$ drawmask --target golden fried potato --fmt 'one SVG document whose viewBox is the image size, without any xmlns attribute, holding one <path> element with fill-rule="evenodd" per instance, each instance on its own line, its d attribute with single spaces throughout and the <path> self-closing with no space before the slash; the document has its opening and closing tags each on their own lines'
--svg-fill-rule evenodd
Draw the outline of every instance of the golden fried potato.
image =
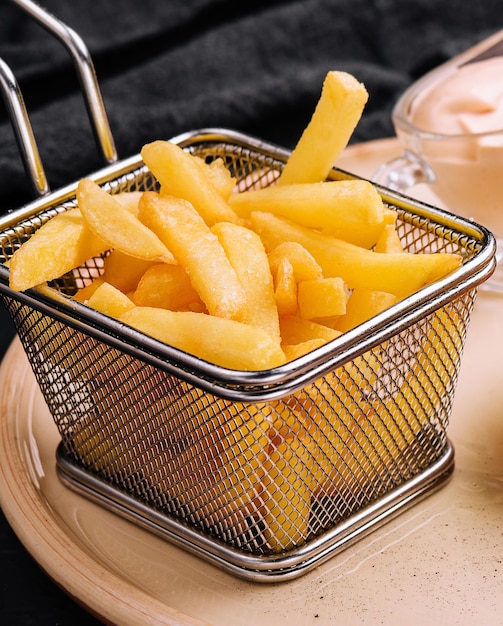
<svg viewBox="0 0 503 626">
<path fill-rule="evenodd" d="M 145 163 L 161 185 L 161 193 L 167 195 L 185 199 L 191 203 L 207 224 L 211 226 L 219 221 L 239 222 L 238 217 L 215 186 L 214 178 L 210 179 L 207 172 L 202 168 L 201 164 L 179 146 L 171 142 L 158 140 L 144 146 L 141 151 L 141 155 Z"/>
<path fill-rule="evenodd" d="M 297 283 L 295 279 L 294 269 L 288 258 L 284 257 L 279 263 L 274 278 L 274 292 L 276 304 L 279 316 L 290 315 L 295 315 L 298 309 L 297 292 Z"/>
<path fill-rule="evenodd" d="M 103 253 L 108 249 L 109 244 L 89 228 L 78 209 L 71 209 L 52 218 L 36 231 L 34 235 L 15 251 L 9 262 L 9 283 L 11 288 L 16 291 L 23 291 L 62 276 L 73 269 L 81 265 L 86 261 Z"/>
<path fill-rule="evenodd" d="M 122 314 L 131 309 L 135 306 L 134 302 L 118 289 L 106 282 L 102 282 L 97 288 L 87 301 L 87 305 L 107 315 L 116 319 L 120 318 Z"/>
<path fill-rule="evenodd" d="M 270 369 L 284 364 L 285 358 L 278 341 L 261 328 L 233 320 L 196 312 L 175 312 L 164 309 L 138 306 L 119 317 L 121 321 L 158 340 L 179 349 L 226 368 L 238 370 L 261 370 Z"/>
<path fill-rule="evenodd" d="M 400 253 L 404 251 L 402 243 L 396 230 L 395 223 L 391 224 L 385 224 L 375 243 L 374 251 L 382 253 Z"/>
<path fill-rule="evenodd" d="M 264 516 L 265 527 L 264 534 L 273 552 L 279 552 L 291 549 L 302 544 L 306 540 L 309 530 L 309 517 L 311 509 L 311 481 L 312 455 L 306 446 L 306 442 L 302 438 L 291 436 L 281 441 L 273 450 L 264 464 L 264 476 L 262 482 L 264 490 L 262 497 L 265 511 Z"/>
<path fill-rule="evenodd" d="M 262 490 L 261 481 L 269 444 L 268 434 L 270 429 L 269 417 L 270 409 L 265 405 L 244 405 L 237 403 L 232 406 L 219 400 L 217 406 L 213 406 L 210 412 L 212 423 L 218 423 L 218 428 L 213 430 L 213 437 L 207 442 L 195 441 L 191 449 L 184 451 L 185 456 L 191 455 L 187 468 L 184 473 L 182 468 L 179 474 L 188 474 L 176 483 L 177 500 L 190 511 L 191 517 L 207 525 L 218 524 L 220 528 L 233 529 L 241 525 L 246 528 L 246 518 L 255 514 L 260 506 L 259 494 Z M 186 471 L 203 464 L 200 480 L 195 480 L 194 473 Z M 207 416 L 205 422 L 209 421 Z"/>
<path fill-rule="evenodd" d="M 242 321 L 246 323 L 260 327 L 270 333 L 272 337 L 280 341 L 279 318 L 274 292 L 273 279 L 266 252 L 259 236 L 248 228 L 228 222 L 221 222 L 212 227 L 212 232 L 216 234 L 230 261 L 246 294 L 246 311 Z"/>
<path fill-rule="evenodd" d="M 346 305 L 349 295 L 346 285 L 342 279 L 337 277 L 326 277 L 299 282 L 297 295 L 298 301 L 299 317 L 310 320 L 320 318 L 342 315 L 346 314 Z"/>
<path fill-rule="evenodd" d="M 78 290 L 73 296 L 74 299 L 80 302 L 86 302 L 92 295 L 105 281 L 103 275 L 99 275 L 94 280 Z"/>
<path fill-rule="evenodd" d="M 302 318 L 296 315 L 286 315 L 281 317 L 280 324 L 282 341 L 286 344 L 296 344 L 316 339 L 320 339 L 325 343 L 334 339 L 340 336 L 341 332 L 314 321 Z"/>
<path fill-rule="evenodd" d="M 224 200 L 228 201 L 237 181 L 232 175 L 230 171 L 226 166 L 222 158 L 218 158 L 213 160 L 208 163 L 201 157 L 194 156 L 194 159 L 197 159 L 201 166 L 205 175 Z"/>
<path fill-rule="evenodd" d="M 231 319 L 242 320 L 246 314 L 247 301 L 245 292 L 218 238 L 210 229 L 199 214 L 190 203 L 182 199 L 160 195 L 154 192 L 145 192 L 140 203 L 140 218 L 166 245 L 173 253 L 178 262 L 188 273 L 191 283 L 208 309 L 211 315 Z"/>
<path fill-rule="evenodd" d="M 197 303 L 201 303 L 201 311 L 203 305 L 198 294 L 191 284 L 189 276 L 183 267 L 179 265 L 163 264 L 156 264 L 149 268 L 140 279 L 131 299 L 136 305 L 177 310 L 186 309 Z"/>
<path fill-rule="evenodd" d="M 232 207 L 240 217 L 248 218 L 252 211 L 263 211 L 287 218 L 301 225 L 321 230 L 351 243 L 369 248 L 375 244 L 384 226 L 384 207 L 381 197 L 370 181 L 360 180 L 345 180 L 275 186 L 233 194 L 229 201 Z"/>
<path fill-rule="evenodd" d="M 347 303 L 346 313 L 340 317 L 335 324 L 335 328 L 342 332 L 346 332 L 361 323 L 366 321 L 395 304 L 398 300 L 396 295 L 384 292 L 359 288 L 355 288 L 352 292 Z"/>
<path fill-rule="evenodd" d="M 311 254 L 300 244 L 296 242 L 283 242 L 271 251 L 268 255 L 269 265 L 274 276 L 277 273 L 279 265 L 285 257 L 292 267 L 295 279 L 298 282 L 322 277 L 322 269 Z"/>
<path fill-rule="evenodd" d="M 311 339 L 308 339 L 299 343 L 293 344 L 289 344 L 283 343 L 282 346 L 283 351 L 287 360 L 288 361 L 292 361 L 305 355 L 322 346 L 326 343 L 326 340 L 319 338 L 315 338 Z"/>
<path fill-rule="evenodd" d="M 348 143 L 353 131 L 360 119 L 368 98 L 366 87 L 350 74 L 339 71 L 331 71 L 326 75 L 319 100 L 311 119 L 287 161 L 278 181 L 280 185 L 299 183 L 325 181 L 337 158 Z"/>
<path fill-rule="evenodd" d="M 113 195 L 114 199 L 120 203 L 124 208 L 137 217 L 138 215 L 138 207 L 139 201 L 143 192 L 141 191 L 132 191 L 128 192 L 121 192 Z"/>
<path fill-rule="evenodd" d="M 131 256 L 150 261 L 175 262 L 172 254 L 153 232 L 140 222 L 137 217 L 133 214 L 111 195 L 102 189 L 95 183 L 89 179 L 82 179 L 78 185 L 76 195 L 79 208 L 90 230 L 106 242 L 110 248 L 119 250 Z"/>
<path fill-rule="evenodd" d="M 141 259 L 129 255 L 117 249 L 110 252 L 106 257 L 104 261 L 104 271 L 103 276 L 106 281 L 124 293 L 128 293 L 134 291 L 137 286 L 140 279 L 149 268 L 157 263 L 154 261 Z"/>
</svg>

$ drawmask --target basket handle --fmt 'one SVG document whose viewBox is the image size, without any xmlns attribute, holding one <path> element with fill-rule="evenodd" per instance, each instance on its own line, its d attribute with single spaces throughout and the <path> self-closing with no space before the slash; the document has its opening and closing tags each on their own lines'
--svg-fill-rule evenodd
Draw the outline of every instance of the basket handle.
<svg viewBox="0 0 503 626">
<path fill-rule="evenodd" d="M 22 94 L 16 79 L 9 66 L 0 57 L 0 87 L 11 118 L 15 135 L 27 173 L 37 194 L 41 196 L 49 192 L 49 187 L 38 149 L 24 102 Z"/>
<path fill-rule="evenodd" d="M 9 0 L 22 9 L 60 41 L 72 56 L 83 92 L 88 113 L 98 147 L 106 163 L 115 163 L 118 159 L 116 149 L 91 56 L 87 47 L 82 39 L 76 32 L 32 0 Z M 2 76 L 2 86 L 14 124 L 15 130 L 27 171 L 37 192 L 41 196 L 48 191 L 47 181 L 41 182 L 45 177 L 31 127 L 28 119 L 19 87 L 10 69 L 2 62 L 1 68 Z"/>
</svg>

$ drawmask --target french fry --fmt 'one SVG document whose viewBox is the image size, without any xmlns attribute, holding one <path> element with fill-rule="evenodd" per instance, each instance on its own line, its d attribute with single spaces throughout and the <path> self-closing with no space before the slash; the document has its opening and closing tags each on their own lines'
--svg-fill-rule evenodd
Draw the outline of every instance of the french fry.
<svg viewBox="0 0 503 626">
<path fill-rule="evenodd" d="M 226 166 L 222 158 L 218 158 L 207 163 L 203 158 L 194 156 L 194 159 L 197 159 L 208 179 L 224 200 L 228 201 L 236 184 L 236 179 L 232 176 L 230 171 Z"/>
<path fill-rule="evenodd" d="M 379 235 L 375 244 L 374 251 L 382 253 L 400 253 L 404 251 L 404 248 L 396 230 L 395 224 L 386 224 Z"/>
<path fill-rule="evenodd" d="M 283 440 L 273 450 L 264 464 L 264 476 L 262 481 L 264 489 L 262 496 L 264 509 L 264 517 L 265 527 L 264 534 L 271 548 L 275 552 L 285 551 L 301 544 L 306 540 L 309 529 L 309 517 L 311 509 L 311 478 L 312 456 L 306 446 L 306 441 L 301 437 L 292 436 Z"/>
<path fill-rule="evenodd" d="M 120 203 L 126 210 L 137 217 L 138 215 L 138 207 L 139 201 L 143 192 L 141 191 L 132 191 L 128 192 L 121 192 L 113 195 L 114 199 Z"/>
<path fill-rule="evenodd" d="M 268 259 L 260 237 L 248 228 L 228 222 L 221 222 L 212 227 L 212 232 L 216 234 L 238 276 L 239 280 L 245 291 L 247 304 L 243 322 L 260 327 L 270 333 L 272 337 L 280 341 L 279 318 L 275 300 L 273 280 Z"/>
<path fill-rule="evenodd" d="M 240 370 L 259 370 L 270 369 L 284 364 L 285 358 L 278 341 L 271 337 L 269 333 L 260 328 L 232 320 L 195 312 L 175 312 L 164 309 L 145 307 L 135 307 L 120 317 L 121 321 L 158 340 L 179 349 L 226 368 Z"/>
<path fill-rule="evenodd" d="M 131 299 L 136 305 L 177 310 L 181 310 L 195 303 L 201 302 L 198 294 L 192 286 L 188 274 L 181 265 L 157 264 L 148 269 L 140 279 Z"/>
<path fill-rule="evenodd" d="M 384 292 L 359 288 L 355 288 L 352 292 L 347 303 L 346 313 L 339 318 L 335 326 L 340 332 L 345 332 L 353 328 L 359 324 L 373 317 L 396 303 L 398 299 L 396 295 Z"/>
<path fill-rule="evenodd" d="M 17 250 L 10 259 L 9 268 L 9 283 L 12 290 L 23 291 L 48 281 L 58 278 L 92 258 L 104 253 L 109 247 L 108 243 L 90 230 L 78 209 L 71 209 L 52 218 L 36 231 L 36 233 Z"/>
<path fill-rule="evenodd" d="M 361 180 L 323 181 L 322 182 L 273 186 L 232 195 L 229 201 L 232 207 L 240 217 L 248 218 L 252 211 L 263 211 L 287 218 L 301 225 L 321 230 L 351 243 L 368 248 L 375 244 L 384 226 L 384 209 L 381 197 L 370 181 Z"/>
<path fill-rule="evenodd" d="M 140 203 L 140 218 L 166 245 L 173 253 L 180 264 L 187 272 L 193 287 L 207 307 L 210 314 L 225 318 L 242 320 L 246 314 L 246 295 L 234 269 L 228 259 L 223 248 L 218 239 L 191 204 L 185 200 L 168 196 L 162 196 L 154 192 L 145 192 Z"/>
<path fill-rule="evenodd" d="M 313 339 L 308 339 L 295 344 L 287 344 L 283 343 L 282 346 L 283 351 L 287 360 L 288 361 L 292 361 L 303 356 L 324 345 L 327 342 L 321 338 L 311 338 Z"/>
<path fill-rule="evenodd" d="M 110 248 L 117 249 L 131 256 L 150 261 L 174 262 L 173 255 L 152 231 L 143 224 L 117 200 L 89 179 L 82 179 L 78 185 L 76 194 L 79 208 L 88 226 L 95 234 L 108 243 Z"/>
<path fill-rule="evenodd" d="M 333 316 L 323 317 L 316 318 L 315 320 L 311 320 L 319 324 L 331 329 L 336 329 L 336 325 L 339 320 L 341 316 L 337 315 Z"/>
<path fill-rule="evenodd" d="M 153 266 L 157 262 L 137 258 L 124 253 L 116 248 L 110 252 L 106 257 L 104 261 L 104 271 L 103 275 L 107 282 L 123 292 L 128 293 L 134 291 L 137 286 L 140 279 L 149 268 Z"/>
<path fill-rule="evenodd" d="M 268 435 L 270 428 L 267 405 L 263 405 L 264 411 L 257 405 L 244 406 L 239 403 L 232 407 L 225 406 L 220 402 L 218 408 L 220 412 L 212 420 L 220 423 L 218 438 L 214 435 L 210 449 L 218 447 L 217 468 L 210 474 L 195 482 L 193 473 L 186 477 L 185 481 L 178 481 L 178 501 L 184 504 L 193 518 L 203 521 L 206 525 L 217 524 L 222 528 L 234 528 L 239 525 L 246 527 L 245 518 L 254 514 L 260 506 L 259 494 L 262 490 L 261 482 L 269 441 Z M 201 447 L 201 442 L 195 442 L 190 468 L 198 464 L 200 458 L 208 455 L 208 450 Z"/>
<path fill-rule="evenodd" d="M 267 250 L 271 250 L 284 241 L 296 241 L 301 244 L 311 253 L 322 268 L 324 277 L 341 277 L 351 289 L 358 288 L 388 292 L 402 298 L 447 275 L 460 267 L 462 260 L 459 255 L 446 253 L 418 254 L 405 253 L 383 254 L 358 247 L 333 237 L 296 224 L 268 213 L 253 212 L 250 217 L 252 227 L 261 237 Z"/>
<path fill-rule="evenodd" d="M 337 277 L 329 277 L 303 281 L 298 284 L 298 293 L 297 293 L 299 313 L 300 317 L 306 319 L 313 319 L 346 314 L 346 305 L 349 295 L 348 290 L 343 280 Z"/>
<path fill-rule="evenodd" d="M 161 193 L 167 195 L 185 199 L 190 202 L 209 226 L 221 221 L 228 221 L 236 223 L 239 221 L 235 213 L 209 178 L 199 162 L 193 159 L 192 155 L 186 152 L 179 146 L 171 142 L 158 140 L 145 145 L 140 152 L 145 163 L 161 185 Z"/>
<path fill-rule="evenodd" d="M 285 257 L 288 260 L 292 267 L 295 279 L 298 282 L 322 277 L 322 272 L 321 268 L 312 255 L 300 244 L 296 242 L 283 242 L 271 251 L 268 255 L 269 265 L 274 276 L 277 273 L 279 265 Z"/>
<path fill-rule="evenodd" d="M 102 282 L 97 288 L 87 301 L 87 305 L 113 318 L 117 319 L 128 310 L 133 309 L 135 305 L 123 292 L 106 282 Z"/>
<path fill-rule="evenodd" d="M 368 99 L 368 93 L 364 86 L 350 74 L 338 71 L 331 71 L 326 74 L 319 100 L 311 119 L 292 152 L 278 180 L 278 184 L 283 185 L 295 183 L 318 182 L 325 180 L 339 155 L 346 146 L 361 116 Z"/>
<path fill-rule="evenodd" d="M 331 469 L 340 459 L 344 459 L 348 440 L 347 431 L 344 421 L 344 414 L 336 404 L 329 412 L 329 418 L 325 417 L 325 410 L 320 412 L 319 401 L 316 401 L 306 391 L 302 391 L 288 397 L 283 403 L 286 410 L 276 412 L 278 416 L 273 423 L 270 433 L 272 445 L 277 446 L 283 441 L 288 441 L 296 438 L 303 442 L 302 454 L 305 467 L 309 469 L 309 474 L 307 484 L 311 491 L 316 491 L 329 477 Z M 316 387 L 310 386 L 307 390 L 311 391 Z"/>
<path fill-rule="evenodd" d="M 315 339 L 320 339 L 325 343 L 334 339 L 340 336 L 341 332 L 328 327 L 313 321 L 305 319 L 295 315 L 286 315 L 281 317 L 280 321 L 281 335 L 282 339 L 285 344 L 297 344 Z"/>
<path fill-rule="evenodd" d="M 124 428 L 122 424 L 117 424 L 116 430 L 112 428 L 108 429 L 103 428 L 97 429 L 94 420 L 86 418 L 77 422 L 71 434 L 71 443 L 79 459 L 85 466 L 104 473 L 110 475 L 120 471 L 129 470 L 129 464 L 123 449 L 119 446 L 118 434 L 124 432 Z"/>
<path fill-rule="evenodd" d="M 314 499 L 343 492 L 348 493 L 355 497 L 362 497 L 360 485 L 368 485 L 383 467 L 383 461 L 373 456 L 370 463 L 362 452 L 362 446 L 366 443 L 362 434 L 367 427 L 366 421 L 373 410 L 371 406 L 366 400 L 364 386 L 354 382 L 345 370 L 341 369 L 326 376 L 312 385 L 307 386 L 297 398 L 305 413 L 304 421 L 311 426 L 306 427 L 312 443 L 305 442 L 315 462 L 312 468 L 313 477 L 312 490 Z M 362 412 L 362 407 L 367 408 L 367 413 Z"/>
<path fill-rule="evenodd" d="M 297 284 L 292 264 L 285 256 L 279 263 L 274 278 L 274 295 L 279 316 L 288 315 L 295 315 L 298 309 L 297 294 Z"/>
<path fill-rule="evenodd" d="M 79 302 L 86 302 L 96 290 L 97 288 L 105 282 L 103 275 L 99 275 L 101 276 L 96 277 L 92 282 L 79 289 L 76 294 L 72 297 Z"/>
</svg>

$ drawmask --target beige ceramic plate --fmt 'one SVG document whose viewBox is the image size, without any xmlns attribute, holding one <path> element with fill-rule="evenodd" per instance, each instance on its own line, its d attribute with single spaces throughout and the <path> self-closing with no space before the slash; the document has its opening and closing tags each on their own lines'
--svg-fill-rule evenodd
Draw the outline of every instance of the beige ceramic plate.
<svg viewBox="0 0 503 626">
<path fill-rule="evenodd" d="M 111 623 L 135 626 L 150 624 L 232 626 L 325 626 L 375 624 L 418 626 L 429 623 L 469 625 L 502 623 L 503 605 L 501 582 L 503 575 L 503 377 L 500 372 L 503 350 L 503 325 L 501 321 L 502 298 L 485 294 L 479 296 L 470 328 L 449 435 L 456 449 L 456 471 L 447 486 L 312 572 L 292 582 L 269 585 L 241 581 L 180 550 L 68 491 L 57 479 L 54 461 L 58 435 L 18 341 L 13 343 L 0 369 L 0 504 L 20 540 L 49 575 L 72 596 Z M 385 140 L 350 148 L 338 163 L 344 168 L 369 177 L 380 162 L 398 153 L 395 140 Z"/>
</svg>

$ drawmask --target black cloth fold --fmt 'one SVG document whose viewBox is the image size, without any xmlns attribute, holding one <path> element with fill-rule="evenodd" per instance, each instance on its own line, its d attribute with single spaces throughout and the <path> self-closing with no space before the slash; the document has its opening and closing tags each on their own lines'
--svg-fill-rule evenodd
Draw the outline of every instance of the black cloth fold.
<svg viewBox="0 0 503 626">
<path fill-rule="evenodd" d="M 370 99 L 351 142 L 360 142 L 392 135 L 391 110 L 399 95 L 420 75 L 503 27 L 503 5 L 500 0 L 408 0 L 244 0 L 240 2 L 233 0 L 44 0 L 46 9 L 78 32 L 86 43 L 93 58 L 120 158 L 136 154 L 144 143 L 190 130 L 211 126 L 236 129 L 289 148 L 293 147 L 314 109 L 326 71 L 337 68 L 351 72 L 366 85 Z M 51 188 L 56 189 L 102 167 L 71 59 L 64 47 L 12 2 L 0 1 L 0 56 L 14 72 L 22 90 Z M 8 530 L 0 538 L 0 613 L 4 624 L 66 624 L 78 621 L 78 608 L 72 603 L 37 587 L 39 573 Z M 22 205 L 33 197 L 4 106 L 0 108 L 0 214 Z M 1 307 L 0 358 L 13 337 L 12 325 Z"/>
</svg>

